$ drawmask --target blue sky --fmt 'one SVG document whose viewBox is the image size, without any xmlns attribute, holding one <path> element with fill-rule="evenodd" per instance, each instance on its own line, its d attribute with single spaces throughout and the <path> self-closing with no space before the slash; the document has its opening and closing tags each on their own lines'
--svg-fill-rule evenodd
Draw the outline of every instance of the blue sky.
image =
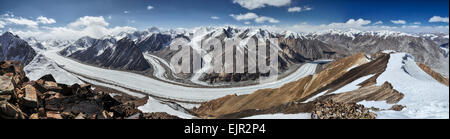
<svg viewBox="0 0 450 139">
<path fill-rule="evenodd" d="M 250 12 L 280 20 L 280 24 L 292 24 L 304 22 L 315 24 L 324 24 L 334 22 L 343 22 L 353 18 L 361 18 L 376 21 L 380 20 L 389 25 L 391 20 L 397 20 L 401 19 L 411 23 L 414 22 L 420 22 L 423 24 L 437 25 L 445 23 L 429 23 L 428 20 L 433 16 L 449 17 L 449 0 L 343 0 L 294 0 L 288 5 L 279 7 L 269 6 L 252 10 L 247 9 L 230 0 L 122 0 L 11 0 L 0 2 L 0 13 L 12 12 L 17 16 L 27 17 L 31 18 L 41 16 L 52 18 L 59 22 L 54 25 L 63 25 L 73 21 L 78 18 L 84 16 L 97 16 L 112 17 L 109 22 L 113 25 L 130 25 L 139 28 L 146 28 L 150 26 L 171 27 L 190 27 L 206 25 L 241 24 L 244 22 L 236 21 L 229 14 L 240 14 Z M 297 7 L 307 6 L 313 8 L 311 11 L 291 13 L 286 10 L 290 7 Z M 147 10 L 148 5 L 154 6 L 153 10 Z M 211 19 L 211 15 L 221 18 L 216 20 Z M 123 11 L 129 11 L 128 15 Z"/>
<path fill-rule="evenodd" d="M 216 26 L 227 25 L 250 26 L 276 26 L 281 27 L 294 26 L 300 24 L 307 24 L 311 26 L 328 25 L 335 23 L 345 23 L 351 19 L 362 19 L 361 22 L 365 26 L 373 25 L 394 27 L 419 26 L 425 26 L 429 28 L 440 26 L 448 29 L 449 5 L 449 0 L 2 0 L 0 3 L 0 14 L 4 14 L 0 18 L 0 30 L 7 30 L 30 29 L 29 24 L 25 25 L 6 19 L 11 18 L 29 19 L 36 22 L 39 16 L 54 20 L 54 22 L 32 24 L 34 29 L 44 27 L 63 27 L 74 22 L 81 17 L 89 16 L 96 17 L 103 17 L 110 27 L 119 26 L 128 26 L 141 30 L 154 26 L 164 28 L 190 28 L 200 26 Z M 429 22 L 433 16 L 437 16 L 437 22 Z M 9 13 L 9 16 L 3 16 Z M 150 10 L 147 6 L 151 6 Z M 292 10 L 290 13 L 288 9 Z"/>
</svg>

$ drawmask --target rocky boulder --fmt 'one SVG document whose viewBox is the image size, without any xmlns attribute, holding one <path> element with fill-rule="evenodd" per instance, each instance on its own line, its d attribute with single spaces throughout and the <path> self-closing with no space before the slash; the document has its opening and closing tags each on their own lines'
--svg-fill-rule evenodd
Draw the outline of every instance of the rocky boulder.
<svg viewBox="0 0 450 139">
<path fill-rule="evenodd" d="M 315 103 L 314 108 L 312 112 L 311 118 L 314 119 L 374 119 L 376 118 L 376 114 L 372 112 L 370 112 L 368 108 L 366 108 L 362 105 L 354 103 L 338 103 L 334 102 L 331 100 L 326 100 L 324 101 L 319 101 Z"/>
<path fill-rule="evenodd" d="M 7 94 L 12 94 L 12 93 L 14 90 L 14 86 L 12 82 L 11 83 L 12 77 L 10 76 L 0 76 L 0 95 Z"/>
<path fill-rule="evenodd" d="M 26 85 L 23 89 L 25 94 L 23 98 L 22 96 L 22 99 L 21 99 L 24 106 L 32 108 L 37 108 L 38 106 L 38 94 L 36 89 L 31 85 Z"/>
<path fill-rule="evenodd" d="M 159 112 L 157 113 L 146 113 L 140 116 L 140 119 L 179 119 L 181 118 L 171 115 L 170 115 L 166 113 Z"/>
<path fill-rule="evenodd" d="M 0 101 L 0 118 L 3 119 L 25 119 L 25 114 L 17 107 L 5 101 Z"/>
</svg>

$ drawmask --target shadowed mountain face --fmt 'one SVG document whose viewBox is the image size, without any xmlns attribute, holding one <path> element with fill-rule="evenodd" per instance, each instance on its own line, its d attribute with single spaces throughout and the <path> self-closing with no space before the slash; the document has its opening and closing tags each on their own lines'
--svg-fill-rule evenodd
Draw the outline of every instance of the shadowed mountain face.
<svg viewBox="0 0 450 139">
<path fill-rule="evenodd" d="M 19 61 L 26 65 L 31 62 L 36 55 L 36 53 L 28 43 L 17 36 L 9 32 L 7 32 L 0 36 L 0 49 L 1 47 L 0 54 L 0 61 L 6 60 L 10 60 Z"/>
<path fill-rule="evenodd" d="M 114 38 L 103 39 L 93 40 L 91 45 L 84 49 L 78 50 L 67 56 L 86 63 L 108 68 L 137 71 L 144 71 L 151 68 L 150 64 L 144 59 L 142 52 L 134 43 L 134 42 L 127 38 L 125 38 L 116 42 Z M 62 51 L 61 54 L 67 53 L 67 50 L 74 49 L 69 47 Z"/>
<path fill-rule="evenodd" d="M 149 52 L 158 51 L 165 48 L 167 46 L 168 46 L 172 39 L 172 37 L 171 36 L 166 34 L 156 33 L 157 34 L 153 34 L 150 36 L 137 43 L 136 46 L 141 49 L 142 52 Z"/>
</svg>

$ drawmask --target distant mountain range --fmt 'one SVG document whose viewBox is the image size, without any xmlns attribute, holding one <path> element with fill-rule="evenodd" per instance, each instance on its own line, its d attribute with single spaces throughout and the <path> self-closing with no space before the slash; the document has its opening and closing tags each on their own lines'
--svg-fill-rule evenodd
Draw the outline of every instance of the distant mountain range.
<svg viewBox="0 0 450 139">
<path fill-rule="evenodd" d="M 246 42 L 251 38 L 266 40 L 270 38 L 279 38 L 279 43 L 275 45 L 281 50 L 278 55 L 279 69 L 282 73 L 309 61 L 324 59 L 337 59 L 360 52 L 364 52 L 370 54 L 380 51 L 387 50 L 391 50 L 410 53 L 414 57 L 417 62 L 426 64 L 448 78 L 448 48 L 444 48 L 448 43 L 449 38 L 448 34 L 412 34 L 389 31 L 365 31 L 351 30 L 347 31 L 335 30 L 328 30 L 312 33 L 298 33 L 286 31 L 280 32 L 257 28 L 250 28 L 230 27 L 201 27 L 191 30 L 175 30 L 163 31 L 154 27 L 147 30 L 128 33 L 121 33 L 116 36 L 107 36 L 97 39 L 86 36 L 72 42 L 68 41 L 53 40 L 39 41 L 33 38 L 26 39 L 36 51 L 45 50 L 49 47 L 57 47 L 64 48 L 60 54 L 91 65 L 108 68 L 124 70 L 141 71 L 150 71 L 154 70 L 152 65 L 144 57 L 141 53 L 147 53 L 159 57 L 167 63 L 177 53 L 167 48 L 177 38 L 186 38 L 190 44 L 201 42 L 206 42 L 212 38 L 216 38 L 222 41 L 226 39 L 241 39 Z M 222 74 L 218 73 L 206 74 L 199 73 L 199 75 L 191 74 L 177 75 L 183 77 L 189 82 L 195 82 L 197 81 L 210 83 L 238 82 L 255 80 L 265 74 Z M 30 52 L 31 55 L 23 56 L 25 63 L 29 63 L 32 59 L 34 53 Z M 161 65 L 167 69 L 165 74 L 169 74 L 171 68 L 167 65 Z M 239 45 L 237 49 L 245 50 L 248 48 L 244 45 Z M 17 38 L 10 33 L 4 33 L 11 38 Z M 22 59 L 9 54 L 9 59 L 16 58 Z M 9 42 L 1 44 L 10 46 Z M 4 38 L 2 42 L 7 42 Z M 256 67 L 246 67 L 246 69 Z M 197 54 L 202 52 L 195 51 Z"/>
</svg>

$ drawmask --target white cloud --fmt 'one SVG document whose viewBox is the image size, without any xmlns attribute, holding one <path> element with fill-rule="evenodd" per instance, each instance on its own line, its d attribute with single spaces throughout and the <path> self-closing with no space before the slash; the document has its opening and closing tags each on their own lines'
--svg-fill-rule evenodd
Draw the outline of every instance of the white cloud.
<svg viewBox="0 0 450 139">
<path fill-rule="evenodd" d="M 442 17 L 438 16 L 434 16 L 428 20 L 430 21 L 428 22 L 440 22 L 449 23 L 449 17 Z"/>
<path fill-rule="evenodd" d="M 257 14 L 249 12 L 250 13 L 236 15 L 232 14 L 230 16 L 234 18 L 234 19 L 239 21 L 244 20 L 250 20 L 255 19 L 259 17 Z"/>
<path fill-rule="evenodd" d="M 111 14 L 110 16 L 106 17 L 111 20 L 112 18 Z"/>
<path fill-rule="evenodd" d="M 294 7 L 288 8 L 288 12 L 296 12 L 309 11 L 313 9 L 310 7 L 308 7 L 304 6 L 306 7 L 301 8 L 303 7 Z"/>
<path fill-rule="evenodd" d="M 211 16 L 210 18 L 215 20 L 220 19 L 218 16 Z"/>
<path fill-rule="evenodd" d="M 418 25 L 412 25 L 406 26 L 408 25 L 403 25 L 402 28 L 420 28 L 420 26 Z"/>
<path fill-rule="evenodd" d="M 291 7 L 293 8 L 288 8 L 288 12 L 300 12 L 302 8 L 300 7 Z"/>
<path fill-rule="evenodd" d="M 372 22 L 369 20 L 367 20 L 360 18 L 356 20 L 354 19 L 350 19 L 347 21 L 343 23 L 341 22 L 334 22 L 327 25 L 319 25 L 322 26 L 327 29 L 330 28 L 354 28 L 359 27 L 370 24 Z M 306 23 L 302 23 L 302 25 L 306 25 Z"/>
<path fill-rule="evenodd" d="M 147 10 L 151 10 L 155 8 L 154 7 L 150 5 L 148 5 L 147 8 Z"/>
<path fill-rule="evenodd" d="M 90 16 L 85 16 L 76 20 L 76 21 L 69 24 L 68 25 L 69 28 L 75 28 L 75 29 L 88 27 L 97 26 L 105 27 L 109 25 L 109 23 L 104 20 L 103 16 L 96 17 Z"/>
<path fill-rule="evenodd" d="M 7 13 L 0 16 L 0 27 L 3 28 L 7 25 L 19 25 L 26 26 L 30 29 L 38 29 L 40 24 L 52 24 L 57 22 L 53 19 L 42 16 L 37 17 L 36 20 L 24 18 L 22 17 L 16 17 L 11 13 Z"/>
<path fill-rule="evenodd" d="M 365 20 L 361 18 L 357 20 L 351 19 L 346 22 L 346 24 L 350 25 L 354 25 L 358 26 L 370 24 L 372 22 L 369 20 Z"/>
<path fill-rule="evenodd" d="M 396 26 L 392 26 L 378 25 L 370 24 L 369 20 L 359 19 L 357 20 L 351 19 L 346 22 L 336 22 L 328 24 L 313 25 L 306 23 L 301 23 L 293 25 L 285 25 L 281 26 L 273 25 L 267 26 L 269 25 L 260 26 L 258 27 L 281 32 L 287 30 L 297 32 L 304 32 L 306 33 L 311 32 L 315 32 L 333 29 L 344 30 L 349 30 L 354 29 L 364 31 L 385 31 L 385 30 L 402 32 L 411 33 L 449 33 L 449 26 L 431 26 L 409 25 L 411 26 L 404 25 L 400 27 Z"/>
<path fill-rule="evenodd" d="M 262 16 L 255 19 L 256 24 L 257 23 L 262 23 L 266 22 L 273 23 L 279 23 L 280 21 L 276 19 L 270 17 Z"/>
<path fill-rule="evenodd" d="M 109 25 L 102 16 L 98 17 L 87 16 L 81 17 L 75 21 L 65 26 L 61 27 L 43 27 L 37 30 L 12 30 L 10 31 L 22 37 L 34 37 L 38 39 L 45 40 L 49 39 L 68 40 L 74 40 L 80 38 L 84 36 L 89 36 L 95 38 L 99 38 L 108 35 L 116 35 L 122 32 L 129 32 L 136 31 L 136 28 L 131 27 L 127 26 L 121 27 L 108 27 Z"/>
<path fill-rule="evenodd" d="M 0 19 L 1 18 L 14 17 L 14 14 L 11 12 L 10 11 L 6 11 L 5 13 L 0 15 Z"/>
<path fill-rule="evenodd" d="M 37 27 L 38 29 L 38 22 L 24 18 L 20 17 L 18 18 L 5 18 L 5 22 L 6 21 L 13 24 L 20 25 L 24 25 L 30 28 L 36 29 Z"/>
<path fill-rule="evenodd" d="M 9 17 L 11 15 L 7 13 L 4 14 L 2 14 L 1 17 Z"/>
<path fill-rule="evenodd" d="M 124 15 L 125 14 L 131 13 L 128 11 L 124 11 Z"/>
<path fill-rule="evenodd" d="M 2 21 L 0 21 L 0 29 L 5 27 L 6 23 Z"/>
<path fill-rule="evenodd" d="M 39 16 L 37 19 L 38 24 L 39 23 L 46 24 L 52 24 L 57 22 L 52 18 L 48 18 L 43 16 Z"/>
<path fill-rule="evenodd" d="M 257 14 L 249 12 L 250 13 L 236 15 L 232 14 L 230 16 L 234 18 L 234 19 L 238 21 L 247 20 L 253 20 L 257 23 L 263 23 L 267 22 L 272 23 L 279 23 L 280 21 L 274 18 L 265 16 L 258 16 Z"/>
<path fill-rule="evenodd" d="M 372 24 L 377 25 L 383 24 L 383 22 L 382 21 L 378 21 Z"/>
<path fill-rule="evenodd" d="M 251 22 L 247 21 L 243 23 L 247 25 L 251 24 Z"/>
<path fill-rule="evenodd" d="M 391 20 L 392 23 L 397 24 L 406 24 L 406 21 L 404 20 Z"/>
<path fill-rule="evenodd" d="M 272 6 L 279 7 L 289 5 L 291 2 L 291 0 L 233 0 L 233 3 L 236 3 L 243 7 L 248 9 L 251 10 L 259 8 L 262 8 L 268 6 Z"/>
<path fill-rule="evenodd" d="M 422 23 L 420 22 L 415 22 L 412 24 L 416 25 L 420 25 Z"/>
</svg>

